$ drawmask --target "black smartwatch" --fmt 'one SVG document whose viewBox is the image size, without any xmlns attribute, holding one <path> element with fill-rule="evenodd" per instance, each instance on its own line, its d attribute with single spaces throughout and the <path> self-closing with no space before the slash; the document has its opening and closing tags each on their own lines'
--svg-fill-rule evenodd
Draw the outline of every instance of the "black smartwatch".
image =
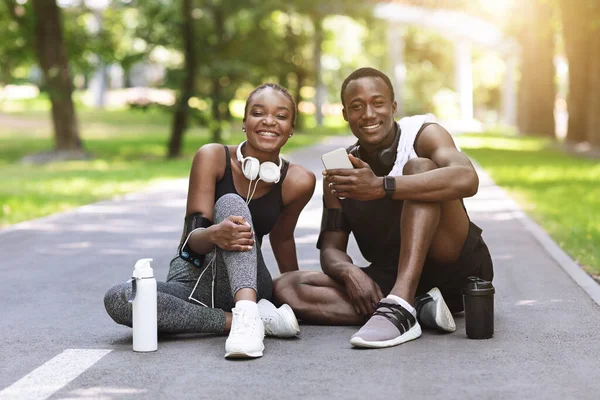
<svg viewBox="0 0 600 400">
<path fill-rule="evenodd" d="M 392 198 L 395 192 L 396 188 L 396 182 L 394 177 L 389 175 L 384 177 L 383 183 L 384 187 L 385 195 L 388 198 Z"/>
</svg>

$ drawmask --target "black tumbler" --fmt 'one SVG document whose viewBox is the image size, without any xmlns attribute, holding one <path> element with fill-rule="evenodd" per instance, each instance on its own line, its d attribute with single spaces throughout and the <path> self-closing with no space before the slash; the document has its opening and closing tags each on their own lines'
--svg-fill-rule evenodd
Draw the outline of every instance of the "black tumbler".
<svg viewBox="0 0 600 400">
<path fill-rule="evenodd" d="M 472 276 L 467 278 L 468 283 L 462 291 L 465 317 L 466 335 L 472 339 L 484 339 L 491 338 L 494 333 L 494 299 L 495 289 L 491 282 L 482 279 L 477 277 Z"/>
</svg>

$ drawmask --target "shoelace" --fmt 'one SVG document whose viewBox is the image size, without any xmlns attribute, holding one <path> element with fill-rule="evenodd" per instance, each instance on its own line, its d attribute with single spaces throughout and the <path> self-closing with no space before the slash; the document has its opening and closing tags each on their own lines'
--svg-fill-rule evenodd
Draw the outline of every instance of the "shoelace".
<svg viewBox="0 0 600 400">
<path fill-rule="evenodd" d="M 248 314 L 241 310 L 233 309 L 232 314 L 237 317 L 236 319 L 237 323 L 232 325 L 231 334 L 249 333 L 254 334 L 254 325 L 252 319 L 248 315 Z"/>
<path fill-rule="evenodd" d="M 403 307 L 397 304 L 385 303 L 379 302 L 376 306 L 376 310 L 374 311 L 373 316 L 382 316 L 386 318 L 396 326 L 402 333 L 408 330 L 415 322 L 414 316 Z M 404 321 L 408 321 L 407 327 L 403 323 Z"/>
<path fill-rule="evenodd" d="M 393 318 L 398 319 L 397 313 L 403 316 L 405 315 L 401 311 L 405 309 L 401 306 L 396 304 L 385 303 L 379 302 L 376 306 L 376 310 L 374 311 L 373 316 L 380 315 L 389 319 Z"/>
</svg>

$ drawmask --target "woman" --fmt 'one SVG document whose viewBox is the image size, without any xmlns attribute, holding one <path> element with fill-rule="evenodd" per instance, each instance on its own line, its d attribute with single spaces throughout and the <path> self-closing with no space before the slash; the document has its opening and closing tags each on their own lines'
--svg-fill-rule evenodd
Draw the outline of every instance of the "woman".
<svg viewBox="0 0 600 400">
<path fill-rule="evenodd" d="M 172 260 L 166 282 L 158 282 L 158 331 L 171 333 L 200 332 L 213 333 L 230 332 L 226 342 L 226 358 L 261 357 L 264 349 L 263 340 L 264 334 L 287 337 L 299 334 L 298 323 L 291 308 L 285 304 L 278 309 L 267 300 L 272 297 L 273 283 L 260 251 L 263 236 L 270 233 L 270 242 L 281 273 L 298 269 L 294 236 L 294 230 L 300 213 L 312 196 L 315 185 L 315 177 L 309 170 L 281 159 L 280 150 L 293 134 L 297 106 L 286 89 L 276 84 L 265 84 L 256 88 L 247 99 L 242 129 L 246 134 L 246 141 L 237 146 L 210 144 L 202 146 L 195 155 L 190 174 L 185 223 L 178 256 Z M 131 284 L 124 283 L 112 287 L 105 296 L 105 306 L 108 313 L 117 323 L 132 326 L 132 306 L 126 301 L 131 291 Z"/>
</svg>

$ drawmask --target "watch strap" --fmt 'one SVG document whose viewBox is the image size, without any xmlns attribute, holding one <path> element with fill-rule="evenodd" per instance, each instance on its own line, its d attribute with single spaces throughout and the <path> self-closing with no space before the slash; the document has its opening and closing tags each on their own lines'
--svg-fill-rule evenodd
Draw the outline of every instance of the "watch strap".
<svg viewBox="0 0 600 400">
<path fill-rule="evenodd" d="M 394 177 L 387 175 L 389 176 L 385 176 L 383 181 L 385 194 L 387 198 L 392 198 L 395 192 L 396 188 L 396 182 Z"/>
</svg>

